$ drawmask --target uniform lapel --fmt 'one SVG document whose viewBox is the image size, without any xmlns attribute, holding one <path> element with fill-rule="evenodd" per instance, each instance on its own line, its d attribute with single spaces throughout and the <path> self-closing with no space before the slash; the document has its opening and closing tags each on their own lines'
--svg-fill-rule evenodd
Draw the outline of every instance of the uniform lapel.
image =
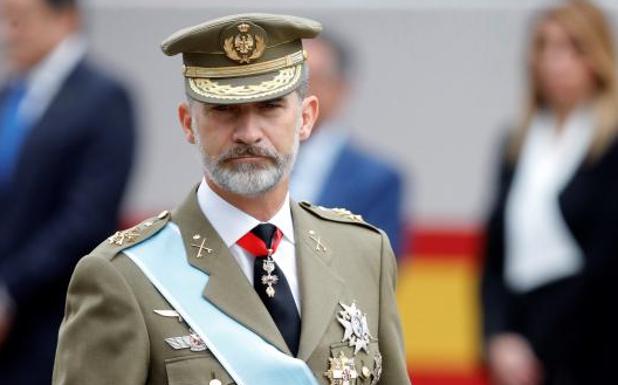
<svg viewBox="0 0 618 385">
<path fill-rule="evenodd" d="M 290 354 L 288 347 L 267 310 L 252 286 L 245 276 L 227 247 L 203 214 L 197 202 L 196 190 L 193 189 L 183 204 L 172 214 L 172 220 L 179 226 L 184 243 L 188 262 L 194 267 L 208 274 L 210 279 L 203 292 L 203 296 L 225 313 L 257 334 L 286 354 Z M 200 258 L 196 257 L 203 241 L 204 242 Z"/>
<path fill-rule="evenodd" d="M 302 301 L 302 320 L 300 345 L 298 358 L 306 361 L 315 349 L 328 327 L 335 317 L 335 311 L 344 287 L 343 281 L 330 266 L 335 256 L 329 246 L 328 239 L 321 234 L 317 226 L 319 222 L 306 212 L 297 204 L 292 201 L 291 208 L 295 228 L 296 254 L 299 264 L 299 276 Z"/>
</svg>

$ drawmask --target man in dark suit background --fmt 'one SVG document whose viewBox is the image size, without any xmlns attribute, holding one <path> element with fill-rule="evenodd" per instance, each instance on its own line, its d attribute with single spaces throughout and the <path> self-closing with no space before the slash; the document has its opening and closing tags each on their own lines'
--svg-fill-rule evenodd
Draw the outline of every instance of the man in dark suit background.
<svg viewBox="0 0 618 385">
<path fill-rule="evenodd" d="M 353 141 L 348 131 L 349 127 L 340 119 L 340 113 L 350 88 L 350 54 L 343 42 L 333 36 L 325 35 L 316 39 L 306 40 L 310 78 L 310 93 L 318 96 L 320 103 L 320 112 L 311 138 L 301 145 L 296 165 L 293 173 L 290 186 L 292 197 L 297 200 L 307 200 L 316 204 L 328 207 L 341 207 L 361 215 L 366 221 L 383 229 L 389 236 L 393 249 L 399 258 L 404 251 L 404 184 L 401 172 L 384 160 L 368 152 Z"/>
<path fill-rule="evenodd" d="M 85 61 L 86 44 L 80 33 L 81 16 L 75 0 L 0 0 L 2 36 L 10 74 L 7 82 L 0 90 L 0 382 L 4 385 L 50 384 L 57 332 L 63 313 L 64 300 L 69 277 L 78 259 L 115 229 L 120 201 L 125 188 L 133 156 L 134 140 L 134 122 L 132 109 L 127 92 L 118 82 L 103 74 Z"/>
</svg>

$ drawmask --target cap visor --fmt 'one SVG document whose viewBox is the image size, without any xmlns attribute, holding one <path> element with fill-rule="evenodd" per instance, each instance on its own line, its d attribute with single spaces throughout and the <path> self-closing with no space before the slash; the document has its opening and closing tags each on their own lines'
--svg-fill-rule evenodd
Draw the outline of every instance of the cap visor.
<svg viewBox="0 0 618 385">
<path fill-rule="evenodd" d="M 302 71 L 302 63 L 294 66 L 288 67 L 264 74 L 231 78 L 187 78 L 185 83 L 188 94 L 193 98 L 199 101 L 212 104 L 236 104 L 257 102 L 277 98 L 285 95 L 295 90 L 300 83 Z"/>
</svg>

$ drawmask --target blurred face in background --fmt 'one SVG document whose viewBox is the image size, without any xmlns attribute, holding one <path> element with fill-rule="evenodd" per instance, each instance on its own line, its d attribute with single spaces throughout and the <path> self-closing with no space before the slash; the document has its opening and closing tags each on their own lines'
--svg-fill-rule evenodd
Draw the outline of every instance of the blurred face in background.
<svg viewBox="0 0 618 385">
<path fill-rule="evenodd" d="M 316 127 L 317 129 L 323 121 L 327 121 L 336 117 L 340 110 L 346 95 L 347 88 L 347 84 L 338 67 L 336 53 L 333 48 L 325 41 L 318 38 L 304 41 L 303 45 L 307 51 L 308 55 L 307 61 L 309 70 L 309 94 L 317 96 L 319 101 L 320 111 Z"/>
<path fill-rule="evenodd" d="M 569 33 L 559 22 L 547 17 L 539 26 L 536 32 L 532 62 L 532 66 L 538 95 L 550 108 L 562 110 L 571 110 L 579 104 L 588 100 L 592 97 L 595 91 L 595 76 L 590 62 L 585 54 L 585 49 Z"/>
<path fill-rule="evenodd" d="M 4 54 L 12 70 L 16 72 L 26 72 L 39 62 L 47 55 L 69 34 L 77 30 L 77 11 L 71 8 L 57 10 L 48 5 L 45 0 L 0 0 L 0 31 L 2 42 L 4 46 Z"/>
</svg>

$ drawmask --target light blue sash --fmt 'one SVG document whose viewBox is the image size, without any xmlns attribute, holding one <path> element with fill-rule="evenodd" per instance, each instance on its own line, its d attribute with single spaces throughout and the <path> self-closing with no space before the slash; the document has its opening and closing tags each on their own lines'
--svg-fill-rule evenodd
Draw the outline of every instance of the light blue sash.
<svg viewBox="0 0 618 385">
<path fill-rule="evenodd" d="M 162 230 L 147 240 L 123 251 L 142 271 L 171 305 L 203 340 L 212 353 L 227 371 L 238 385 L 318 385 L 317 380 L 305 362 L 283 353 L 256 334 L 221 311 L 202 296 L 202 292 L 208 281 L 208 275 L 188 264 L 184 245 L 178 227 L 172 223 L 168 223 Z"/>
</svg>

